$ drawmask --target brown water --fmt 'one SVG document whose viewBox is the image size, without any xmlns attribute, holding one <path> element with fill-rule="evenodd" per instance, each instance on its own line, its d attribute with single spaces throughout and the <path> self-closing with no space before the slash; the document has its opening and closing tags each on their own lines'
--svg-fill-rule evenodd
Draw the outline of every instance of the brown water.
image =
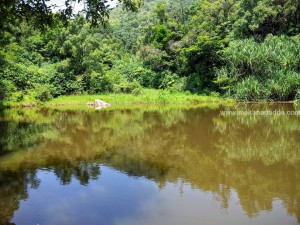
<svg viewBox="0 0 300 225">
<path fill-rule="evenodd" d="M 252 104 L 229 107 L 211 105 L 198 107 L 178 106 L 138 106 L 127 108 L 113 107 L 97 111 L 92 109 L 86 110 L 48 109 L 8 110 L 0 113 L 0 224 L 39 225 L 67 224 L 74 225 L 103 225 L 191 225 L 195 224 L 214 225 L 236 224 L 291 225 L 300 223 L 300 116 L 262 116 L 258 115 L 246 116 L 220 115 L 220 110 L 297 110 L 296 106 L 290 104 L 256 105 Z"/>
</svg>

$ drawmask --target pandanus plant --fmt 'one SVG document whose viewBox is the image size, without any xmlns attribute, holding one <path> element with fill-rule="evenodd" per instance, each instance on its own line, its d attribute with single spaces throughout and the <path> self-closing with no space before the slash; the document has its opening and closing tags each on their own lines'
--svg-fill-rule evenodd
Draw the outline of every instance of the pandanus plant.
<svg viewBox="0 0 300 225">
<path fill-rule="evenodd" d="M 295 97 L 297 92 L 300 88 L 300 45 L 293 38 L 285 36 L 280 36 L 278 37 L 270 35 L 262 42 L 256 42 L 252 39 L 239 40 L 231 42 L 229 46 L 222 51 L 223 60 L 225 65 L 217 71 L 217 78 L 215 82 L 221 86 L 221 89 L 230 90 L 231 94 L 239 99 L 246 100 L 279 100 L 283 101 L 288 100 L 293 100 Z"/>
</svg>

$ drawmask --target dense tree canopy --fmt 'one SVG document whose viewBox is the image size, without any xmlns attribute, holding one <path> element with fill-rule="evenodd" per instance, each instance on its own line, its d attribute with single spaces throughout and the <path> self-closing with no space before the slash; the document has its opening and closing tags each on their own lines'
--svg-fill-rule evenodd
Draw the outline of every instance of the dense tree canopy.
<svg viewBox="0 0 300 225">
<path fill-rule="evenodd" d="M 51 4 L 51 0 L 1 0 L 0 3 L 0 29 L 6 28 L 8 24 L 17 20 L 21 20 L 25 19 L 28 21 L 34 22 L 35 25 L 42 26 L 49 25 L 53 23 L 53 15 L 52 10 L 58 7 L 54 4 Z M 104 23 L 105 19 L 109 17 L 110 4 L 108 3 L 114 0 L 107 1 L 109 0 L 63 0 L 62 2 L 66 6 L 62 9 L 58 9 L 60 19 L 66 20 L 74 17 L 74 4 L 79 3 L 83 3 L 84 7 L 80 12 L 85 15 L 86 19 L 90 20 L 93 25 L 100 23 Z M 117 0 L 119 4 L 121 4 L 127 9 L 133 11 L 137 11 L 139 4 L 139 0 Z"/>
<path fill-rule="evenodd" d="M 8 1 L 0 5 L 1 15 L 0 25 L 5 29 L 1 29 L 0 72 L 0 99 L 13 102 L 32 101 L 45 101 L 61 95 L 108 92 L 117 92 L 141 94 L 143 88 L 165 89 L 174 92 L 186 91 L 201 94 L 223 95 L 246 101 L 269 100 L 294 100 L 300 98 L 300 0 L 257 0 L 253 1 L 239 0 L 170 0 L 166 1 L 154 0 L 142 1 L 138 12 L 134 12 L 139 5 L 138 1 L 120 1 L 129 11 L 124 11 L 122 7 L 108 8 L 109 2 L 85 0 L 86 11 L 76 16 L 72 15 L 72 1 L 68 0 L 64 11 L 53 14 L 43 1 Z M 108 15 L 109 10 L 110 16 L 109 22 L 105 28 L 92 25 L 103 22 Z M 44 26 L 44 29 L 37 29 L 36 23 L 47 24 L 47 17 L 53 26 Z M 69 26 L 64 26 L 66 20 Z"/>
</svg>

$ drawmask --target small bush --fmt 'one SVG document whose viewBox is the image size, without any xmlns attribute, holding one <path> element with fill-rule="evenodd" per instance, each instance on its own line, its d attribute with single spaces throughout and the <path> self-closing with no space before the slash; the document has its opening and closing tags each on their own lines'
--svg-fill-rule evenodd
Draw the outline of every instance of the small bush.
<svg viewBox="0 0 300 225">
<path fill-rule="evenodd" d="M 12 81 L 6 80 L 0 80 L 0 100 L 3 100 L 8 98 L 12 96 L 15 91 L 16 93 L 17 88 L 14 85 Z"/>
<path fill-rule="evenodd" d="M 110 70 L 106 72 L 110 74 L 110 76 L 114 76 L 114 74 L 118 74 L 122 76 L 122 78 L 129 82 L 130 83 L 136 80 L 143 86 L 146 87 L 152 87 L 153 85 L 153 81 L 155 77 L 155 75 L 151 70 L 144 68 L 142 62 L 129 62 L 120 60 L 120 61 L 115 62 L 115 63 L 114 67 Z M 119 82 L 115 82 L 113 83 L 117 83 Z"/>
<path fill-rule="evenodd" d="M 300 103 L 300 87 L 297 91 L 295 98 L 295 101 L 298 103 Z"/>
<path fill-rule="evenodd" d="M 300 60 L 299 56 L 300 52 L 300 46 L 291 37 L 283 36 L 274 36 L 270 35 L 262 42 L 256 42 L 252 39 L 233 41 L 230 44 L 222 53 L 225 66 L 217 70 L 218 77 L 215 82 L 216 84 L 220 85 L 220 89 L 225 91 L 227 96 L 233 96 L 238 99 L 243 100 L 267 100 L 286 101 L 295 99 L 296 92 L 300 85 L 300 72 L 299 70 Z"/>
<path fill-rule="evenodd" d="M 131 94 L 135 95 L 133 96 L 138 96 L 143 94 L 143 89 L 141 88 L 136 88 L 132 90 Z"/>
<path fill-rule="evenodd" d="M 124 81 L 118 84 L 119 83 L 113 84 L 113 92 L 116 93 L 132 93 L 133 91 L 133 90 L 137 89 L 141 89 L 142 91 L 142 86 L 140 84 L 137 80 L 133 80 L 135 81 L 129 83 L 128 81 L 124 80 Z M 139 91 L 135 91 L 136 93 Z"/>
<path fill-rule="evenodd" d="M 159 88 L 168 89 L 170 89 L 175 83 L 179 78 L 178 75 L 173 73 L 169 71 L 165 71 L 161 73 L 161 80 L 160 82 L 161 84 Z"/>
<path fill-rule="evenodd" d="M 256 101 L 260 99 L 261 99 L 262 91 L 261 93 L 262 88 L 258 80 L 253 77 L 249 76 L 251 77 L 248 77 L 236 86 L 236 92 L 235 97 L 238 99 L 246 101 Z"/>
<path fill-rule="evenodd" d="M 51 100 L 53 97 L 51 93 L 51 86 L 49 85 L 43 85 L 37 84 L 39 85 L 35 85 L 35 88 L 27 92 L 29 93 L 27 94 L 30 98 L 43 102 Z"/>
<path fill-rule="evenodd" d="M 164 90 L 160 90 L 158 94 L 157 101 L 157 102 L 162 103 L 166 103 L 167 101 L 167 96 L 166 98 L 167 93 L 168 92 Z"/>
<path fill-rule="evenodd" d="M 38 100 L 43 102 L 51 100 L 54 97 L 51 95 L 51 91 L 50 87 L 46 86 L 42 86 L 42 85 L 37 88 L 36 89 L 36 93 L 37 93 L 35 97 Z"/>
<path fill-rule="evenodd" d="M 9 99 L 10 101 L 15 102 L 21 102 L 24 98 L 24 93 L 21 91 L 17 91 L 13 93 Z"/>
<path fill-rule="evenodd" d="M 91 74 L 90 81 L 88 92 L 93 94 L 97 93 L 101 93 L 112 92 L 113 90 L 114 83 L 118 83 L 117 82 L 114 76 L 110 76 L 107 74 L 98 73 L 93 71 Z"/>
<path fill-rule="evenodd" d="M 212 92 L 211 91 L 210 96 L 215 97 L 220 97 L 220 93 L 218 92 Z"/>
<path fill-rule="evenodd" d="M 286 71 L 279 71 L 271 78 L 273 79 L 268 79 L 266 82 L 266 95 L 268 99 L 271 99 L 279 101 L 292 100 L 294 99 L 297 93 L 297 90 L 300 86 L 300 74 L 292 71 L 284 72 Z"/>
<path fill-rule="evenodd" d="M 171 91 L 169 92 L 172 93 L 183 92 L 185 87 L 186 82 L 186 78 L 184 78 L 186 77 L 182 78 L 174 79 L 176 80 L 172 83 L 171 87 L 167 88 Z"/>
</svg>

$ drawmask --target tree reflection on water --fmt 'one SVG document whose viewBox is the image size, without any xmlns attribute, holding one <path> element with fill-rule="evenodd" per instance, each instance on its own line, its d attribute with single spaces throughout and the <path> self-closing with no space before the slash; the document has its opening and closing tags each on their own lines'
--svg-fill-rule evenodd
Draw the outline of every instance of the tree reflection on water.
<svg viewBox="0 0 300 225">
<path fill-rule="evenodd" d="M 81 185 L 89 185 L 90 180 L 97 180 L 101 175 L 101 165 L 106 165 L 130 176 L 137 177 L 144 177 L 157 183 L 158 187 L 163 189 L 167 183 L 177 183 L 179 179 L 196 189 L 213 192 L 223 208 L 228 208 L 228 200 L 231 194 L 231 190 L 235 190 L 245 213 L 250 217 L 256 216 L 263 210 L 271 211 L 274 199 L 280 199 L 289 214 L 295 214 L 300 223 L 300 138 L 300 121 L 298 117 L 220 116 L 220 112 L 225 106 L 209 107 L 171 107 L 146 106 L 133 108 L 107 109 L 95 112 L 90 110 L 17 110 L 5 111 L 0 121 L 1 135 L 0 139 L 2 156 L 0 160 L 0 224 L 9 224 L 21 201 L 28 197 L 27 191 L 30 186 L 39 189 L 39 181 L 36 177 L 37 171 L 41 169 L 53 171 L 62 185 L 67 185 L 74 179 L 79 181 Z M 264 110 L 269 107 L 290 110 L 291 105 L 269 106 L 261 105 L 241 106 Z"/>
</svg>

